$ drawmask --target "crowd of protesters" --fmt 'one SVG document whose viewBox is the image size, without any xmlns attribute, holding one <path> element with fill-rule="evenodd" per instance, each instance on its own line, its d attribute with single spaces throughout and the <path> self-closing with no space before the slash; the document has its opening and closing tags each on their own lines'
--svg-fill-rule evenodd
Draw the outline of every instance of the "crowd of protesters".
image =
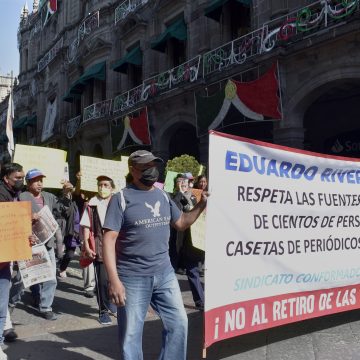
<svg viewBox="0 0 360 360">
<path fill-rule="evenodd" d="M 78 251 L 84 279 L 84 297 L 96 297 L 99 310 L 98 321 L 103 325 L 112 324 L 111 316 L 117 317 L 121 355 L 123 360 L 142 359 L 142 330 L 149 305 L 158 314 L 164 325 L 161 359 L 186 359 L 187 335 L 187 318 L 176 273 L 186 273 L 196 309 L 204 310 L 204 290 L 200 279 L 204 262 L 204 252 L 193 246 L 190 227 L 205 208 L 207 199 L 207 179 L 203 174 L 196 179 L 188 172 L 178 174 L 175 179 L 173 193 L 168 193 L 154 186 L 159 177 L 159 166 L 163 161 L 148 151 L 138 150 L 128 157 L 129 172 L 126 178 L 127 186 L 123 189 L 116 189 L 112 178 L 99 173 L 96 180 L 98 189 L 97 194 L 80 191 L 81 173 L 76 174 L 77 180 L 75 186 L 68 181 L 63 182 L 62 192 L 57 195 L 43 190 L 46 174 L 40 169 L 31 169 L 25 174 L 21 165 L 14 162 L 1 167 L 0 202 L 29 201 L 31 205 L 33 226 L 39 219 L 38 214 L 44 206 L 48 207 L 59 225 L 58 229 L 45 245 L 55 277 L 51 280 L 31 286 L 32 306 L 37 309 L 40 316 L 49 321 L 57 321 L 57 316 L 52 307 L 58 280 L 66 280 L 68 267 Z M 1 348 L 4 341 L 11 342 L 16 341 L 17 335 L 11 321 L 11 312 L 21 300 L 24 290 L 20 272 L 16 262 L 0 264 L 0 360 L 6 360 L 7 356 Z M 192 193 L 192 187 L 203 190 L 198 201 Z M 29 234 L 29 246 L 34 246 L 36 242 L 33 234 Z M 149 221 L 157 223 L 154 227 L 145 226 Z"/>
</svg>

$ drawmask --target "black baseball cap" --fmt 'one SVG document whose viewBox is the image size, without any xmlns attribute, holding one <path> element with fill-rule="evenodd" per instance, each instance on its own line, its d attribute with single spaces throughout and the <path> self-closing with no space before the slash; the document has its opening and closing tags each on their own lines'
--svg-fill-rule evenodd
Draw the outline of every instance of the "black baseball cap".
<svg viewBox="0 0 360 360">
<path fill-rule="evenodd" d="M 145 164 L 153 161 L 161 163 L 163 163 L 163 160 L 150 152 L 145 150 L 137 150 L 130 155 L 128 159 L 128 163 L 129 165 L 138 164 Z"/>
</svg>

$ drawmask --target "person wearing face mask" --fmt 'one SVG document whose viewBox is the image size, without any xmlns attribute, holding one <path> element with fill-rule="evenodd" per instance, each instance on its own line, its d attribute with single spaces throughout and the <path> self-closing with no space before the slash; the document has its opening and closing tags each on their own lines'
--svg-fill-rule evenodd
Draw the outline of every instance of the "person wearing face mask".
<svg viewBox="0 0 360 360">
<path fill-rule="evenodd" d="M 66 182 L 63 186 L 63 193 L 59 201 L 63 205 L 62 210 L 62 217 L 65 221 L 64 232 L 64 237 L 65 253 L 62 258 L 60 262 L 59 269 L 59 278 L 66 278 L 66 270 L 70 262 L 73 258 L 75 254 L 76 247 L 80 247 L 80 239 L 79 235 L 80 227 L 80 215 L 79 210 L 77 204 L 73 199 L 74 186 L 70 182 Z"/>
<path fill-rule="evenodd" d="M 187 213 L 182 213 L 164 191 L 153 186 L 158 179 L 159 175 L 158 165 L 164 161 L 145 150 L 138 150 L 131 154 L 128 159 L 129 171 L 132 176 L 132 183 L 113 196 L 108 207 L 104 224 L 103 257 L 109 280 L 109 295 L 112 302 L 118 306 L 118 329 L 122 360 L 143 359 L 142 344 L 143 325 L 148 308 L 150 304 L 160 317 L 163 323 L 161 359 L 171 359 L 182 360 L 186 359 L 188 321 L 181 294 L 179 284 L 169 258 L 168 245 L 170 233 L 170 226 L 174 226 L 177 230 L 183 231 L 193 224 L 205 207 L 207 199 L 207 193 L 203 193 L 201 200 Z"/>
<path fill-rule="evenodd" d="M 10 318 L 8 309 L 11 272 L 10 263 L 6 262 L 2 263 L 0 262 L 0 360 L 6 360 L 7 356 L 1 348 L 4 340 L 8 336 L 12 336 L 13 341 L 18 337 L 13 327 Z M 22 166 L 16 163 L 10 163 L 3 166 L 1 170 L 0 193 L 0 202 L 9 202 L 18 201 L 20 192 L 24 185 L 24 177 L 25 175 Z M 8 325 L 5 330 L 6 322 L 8 322 Z"/>
<path fill-rule="evenodd" d="M 88 204 L 83 213 L 80 223 L 83 232 L 84 246 L 86 256 L 94 260 L 93 263 L 95 270 L 95 291 L 99 308 L 99 322 L 103 325 L 112 324 L 109 314 L 116 315 L 116 306 L 110 302 L 108 294 L 108 280 L 103 261 L 103 232 L 102 228 L 108 205 L 115 187 L 113 180 L 107 176 L 98 176 L 97 179 L 98 193 L 90 199 Z M 95 252 L 90 248 L 89 243 L 90 231 L 94 234 L 95 242 Z"/>
</svg>

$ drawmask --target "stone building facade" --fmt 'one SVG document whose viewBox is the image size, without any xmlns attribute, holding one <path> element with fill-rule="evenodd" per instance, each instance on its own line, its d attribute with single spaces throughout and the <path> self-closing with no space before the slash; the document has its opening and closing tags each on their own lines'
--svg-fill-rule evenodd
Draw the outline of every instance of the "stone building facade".
<svg viewBox="0 0 360 360">
<path fill-rule="evenodd" d="M 8 95 L 10 91 L 10 89 L 13 83 L 14 79 L 11 75 L 5 75 L 1 76 L 0 74 L 0 102 L 2 102 Z"/>
<path fill-rule="evenodd" d="M 359 0 L 345 2 L 332 0 L 319 1 L 293 0 L 105 0 L 44 0 L 34 6 L 32 14 L 23 9 L 18 36 L 20 57 L 19 82 L 14 91 L 15 107 L 15 136 L 18 143 L 67 149 L 71 173 L 78 169 L 79 154 L 109 158 L 141 148 L 149 149 L 166 159 L 185 153 L 193 155 L 203 163 L 207 164 L 208 148 L 208 135 L 199 136 L 196 111 L 196 94 L 212 94 L 225 86 L 227 80 L 254 81 L 273 65 L 277 64 L 281 118 L 268 121 L 249 121 L 242 115 L 236 121 L 216 130 L 313 151 L 350 156 L 360 156 L 360 141 L 357 142 L 360 92 Z M 137 119 L 144 109 L 148 121 L 149 143 L 135 134 L 131 119 Z M 0 106 L 0 117 L 6 110 L 5 100 Z M 116 146 L 125 133 L 123 147 Z"/>
</svg>

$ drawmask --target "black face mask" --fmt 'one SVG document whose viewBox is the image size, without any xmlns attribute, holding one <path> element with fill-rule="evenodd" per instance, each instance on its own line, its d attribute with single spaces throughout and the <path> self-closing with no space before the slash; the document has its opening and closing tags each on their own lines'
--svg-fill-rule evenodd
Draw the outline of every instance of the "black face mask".
<svg viewBox="0 0 360 360">
<path fill-rule="evenodd" d="M 159 172 L 157 168 L 158 167 L 152 167 L 142 171 L 142 175 L 140 179 L 139 180 L 143 185 L 147 186 L 151 186 L 158 180 L 159 176 Z"/>
<path fill-rule="evenodd" d="M 23 189 L 24 184 L 23 180 L 15 180 L 14 183 L 14 185 L 10 187 L 12 188 L 14 192 L 17 192 Z"/>
</svg>

